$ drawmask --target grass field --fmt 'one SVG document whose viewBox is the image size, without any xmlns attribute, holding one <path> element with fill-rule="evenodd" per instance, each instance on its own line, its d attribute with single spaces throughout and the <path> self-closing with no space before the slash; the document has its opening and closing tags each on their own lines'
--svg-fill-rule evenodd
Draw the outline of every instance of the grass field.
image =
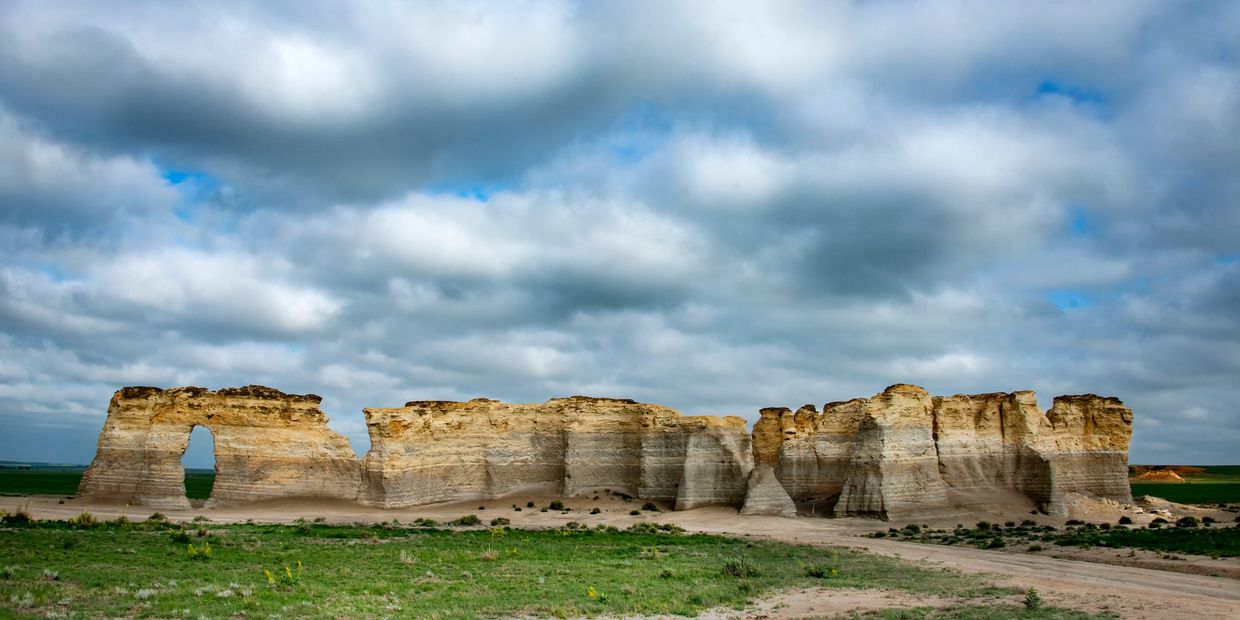
<svg viewBox="0 0 1240 620">
<path fill-rule="evenodd" d="M 1229 504 L 1240 503 L 1240 464 L 1229 466 L 1201 466 L 1206 472 L 1188 474 L 1184 476 L 1184 482 L 1162 481 L 1134 481 L 1130 483 L 1133 496 L 1150 495 L 1160 497 L 1177 503 L 1196 504 Z"/>
<path fill-rule="evenodd" d="M 986 549 L 997 549 L 1012 545 L 1021 545 L 1123 548 L 1133 548 L 1164 552 L 1174 552 L 1221 557 L 1240 557 L 1240 526 L 1235 523 L 1205 523 L 1187 520 L 1177 524 L 1164 522 L 1149 527 L 1125 526 L 1117 524 L 1079 523 L 1062 528 L 1036 524 L 1032 522 L 997 524 L 982 522 L 971 528 L 960 526 L 951 530 L 908 526 L 902 530 L 891 529 L 873 534 L 877 538 L 895 538 L 924 543 L 951 545 L 968 545 Z"/>
<path fill-rule="evenodd" d="M 58 495 L 71 496 L 75 494 L 85 468 L 78 466 L 59 466 L 53 467 L 43 466 L 27 470 L 11 469 L 0 469 L 0 494 L 9 495 Z M 210 470 L 202 470 L 190 469 L 186 474 L 187 497 L 191 499 L 205 499 L 209 497 L 214 481 L 214 472 Z"/>
<path fill-rule="evenodd" d="M 0 612 L 35 615 L 69 612 L 85 617 L 365 617 L 476 618 L 526 614 L 555 617 L 671 613 L 691 615 L 713 606 L 739 606 L 777 587 L 879 588 L 961 599 L 961 606 L 946 617 L 1088 617 L 1052 608 L 1031 611 L 1011 604 L 1015 590 L 992 586 L 983 577 L 924 567 L 848 549 L 828 549 L 659 530 L 649 523 L 628 530 L 569 528 L 534 531 L 497 527 L 441 529 L 392 524 L 345 526 L 305 523 L 293 525 L 178 525 L 162 522 L 87 524 L 77 527 L 65 522 L 14 524 L 11 516 L 0 533 Z"/>
</svg>

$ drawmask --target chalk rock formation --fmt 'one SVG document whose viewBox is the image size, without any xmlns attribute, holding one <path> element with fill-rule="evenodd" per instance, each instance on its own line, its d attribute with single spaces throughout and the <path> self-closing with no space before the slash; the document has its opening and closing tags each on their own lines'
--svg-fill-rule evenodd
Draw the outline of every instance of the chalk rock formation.
<svg viewBox="0 0 1240 620">
<path fill-rule="evenodd" d="M 826 505 L 837 515 L 872 515 L 887 518 L 904 518 L 953 507 L 1026 501 L 1052 514 L 1064 514 L 1063 495 L 1070 491 L 1123 502 L 1131 501 L 1126 478 L 1127 445 L 1131 432 L 1132 413 L 1116 399 L 1090 395 L 1058 397 L 1048 414 L 1040 413 L 1033 392 L 931 397 L 917 386 L 894 385 L 875 397 L 825 405 L 821 415 L 809 404 L 794 413 L 785 408 L 763 409 L 753 431 L 755 462 L 771 465 L 794 501 Z"/>
<path fill-rule="evenodd" d="M 436 502 L 481 499 L 520 494 L 576 496 L 609 490 L 642 498 L 674 502 L 677 510 L 711 504 L 741 504 L 751 463 L 750 439 L 743 418 L 686 417 L 668 408 L 631 401 L 577 396 L 550 400 L 542 404 L 510 404 L 480 398 L 468 402 L 414 401 L 401 408 L 364 410 L 372 446 L 363 463 L 365 485 L 359 498 L 370 506 L 399 507 Z"/>
<path fill-rule="evenodd" d="M 320 397 L 313 395 L 292 395 L 259 385 L 210 391 L 195 387 L 172 388 L 126 387 L 113 394 L 95 458 L 80 482 L 79 497 L 103 498 L 171 509 L 190 507 L 184 490 L 184 472 L 181 461 L 194 426 L 204 426 L 214 433 L 216 476 L 210 502 L 219 503 L 286 497 L 319 497 L 353 499 L 358 495 L 360 467 L 347 439 L 326 427 L 327 418 L 318 408 Z"/>
<path fill-rule="evenodd" d="M 740 511 L 741 514 L 753 514 L 787 516 L 795 516 L 797 512 L 796 506 L 775 475 L 774 469 L 769 464 L 759 464 L 754 467 L 749 476 L 744 503 Z"/>
</svg>

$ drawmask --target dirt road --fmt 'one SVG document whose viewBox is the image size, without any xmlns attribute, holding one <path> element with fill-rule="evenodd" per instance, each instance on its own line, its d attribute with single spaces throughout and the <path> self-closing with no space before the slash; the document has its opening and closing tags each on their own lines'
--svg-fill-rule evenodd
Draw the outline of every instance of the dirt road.
<svg viewBox="0 0 1240 620">
<path fill-rule="evenodd" d="M 554 511 L 544 512 L 524 507 L 527 500 L 546 506 L 547 498 L 510 498 L 464 503 L 442 504 L 397 510 L 379 510 L 341 501 L 271 501 L 232 507 L 165 512 L 171 520 L 188 520 L 203 515 L 215 522 L 255 521 L 282 522 L 323 517 L 332 522 L 410 521 L 423 516 L 443 521 L 472 513 L 485 519 L 491 515 L 511 518 L 513 527 L 555 527 L 574 520 L 590 525 L 603 523 L 624 527 L 640 521 L 673 522 L 691 531 L 758 537 L 805 544 L 846 546 L 946 569 L 991 575 L 996 583 L 1022 589 L 1037 588 L 1046 604 L 1098 612 L 1111 612 L 1126 618 L 1240 618 L 1240 580 L 971 548 L 939 546 L 859 537 L 863 533 L 887 527 L 873 520 L 743 516 L 728 508 L 707 508 L 678 512 L 628 514 L 636 505 L 606 495 L 598 500 L 576 499 L 564 501 L 574 511 L 564 514 Z M 25 505 L 36 518 L 67 519 L 87 509 L 102 520 L 124 515 L 133 520 L 146 518 L 152 509 L 92 503 L 49 497 L 1 497 L 0 508 L 10 511 Z M 602 514 L 587 514 L 593 505 L 602 508 Z"/>
</svg>

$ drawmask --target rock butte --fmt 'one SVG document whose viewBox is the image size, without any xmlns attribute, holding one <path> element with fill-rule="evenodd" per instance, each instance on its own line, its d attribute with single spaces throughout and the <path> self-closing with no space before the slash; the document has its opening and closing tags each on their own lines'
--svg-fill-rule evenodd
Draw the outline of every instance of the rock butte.
<svg viewBox="0 0 1240 620">
<path fill-rule="evenodd" d="M 920 387 L 900 383 L 871 398 L 791 409 L 766 408 L 750 434 L 742 417 L 684 416 L 669 408 L 626 400 L 577 396 L 533 404 L 511 404 L 490 400 L 409 402 L 403 407 L 364 410 L 372 447 L 360 463 L 345 438 L 328 428 L 316 395 L 291 395 L 259 385 L 224 389 L 125 387 L 113 395 L 95 458 L 82 479 L 78 496 L 185 509 L 182 460 L 193 426 L 206 426 L 215 436 L 216 480 L 209 504 L 296 497 L 345 499 L 385 508 L 524 495 L 574 497 L 606 490 L 673 504 L 677 510 L 709 505 L 733 505 L 748 514 L 862 515 L 896 519 L 996 505 L 1034 507 L 1050 514 L 1065 515 L 1067 493 L 1131 503 L 1126 461 L 1133 414 L 1118 399 L 1091 395 L 1057 397 L 1048 413 L 1039 410 L 1032 391 L 933 397 Z"/>
</svg>

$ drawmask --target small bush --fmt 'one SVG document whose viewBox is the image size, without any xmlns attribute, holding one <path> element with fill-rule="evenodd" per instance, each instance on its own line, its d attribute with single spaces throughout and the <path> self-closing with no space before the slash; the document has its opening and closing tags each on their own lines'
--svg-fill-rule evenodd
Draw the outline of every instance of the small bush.
<svg viewBox="0 0 1240 620">
<path fill-rule="evenodd" d="M 4 566 L 0 571 L 0 579 L 9 580 L 13 578 L 16 574 L 17 570 L 17 566 Z"/>
<path fill-rule="evenodd" d="M 1213 524 L 1217 522 L 1214 518 L 1209 516 L 1206 516 L 1202 518 L 1201 522 L 1204 524 Z"/>
<path fill-rule="evenodd" d="M 1045 548 L 1040 544 L 1034 544 L 1034 545 L 1029 546 L 1028 551 L 1033 552 L 1038 552 L 1043 550 Z"/>
<path fill-rule="evenodd" d="M 1026 609 L 1033 610 L 1041 609 L 1042 604 L 1042 600 L 1036 589 L 1031 587 L 1026 592 L 1023 603 Z"/>
<path fill-rule="evenodd" d="M 755 566 L 746 561 L 744 558 L 737 557 L 726 560 L 720 572 L 724 575 L 738 578 L 749 577 L 757 577 L 761 575 L 761 571 Z"/>
<path fill-rule="evenodd" d="M 187 554 L 189 558 L 200 560 L 209 560 L 212 556 L 212 550 L 209 543 L 204 541 L 201 547 L 197 548 L 191 543 L 187 545 Z"/>
<path fill-rule="evenodd" d="M 485 506 L 480 505 L 478 508 L 479 511 L 482 511 L 486 509 Z"/>
<path fill-rule="evenodd" d="M 499 551 L 493 549 L 485 551 L 479 554 L 479 559 L 486 561 L 496 561 L 500 556 Z"/>
<path fill-rule="evenodd" d="M 807 566 L 805 571 L 808 576 L 819 579 L 826 579 L 834 577 L 838 575 L 839 571 L 838 567 L 824 563 L 818 563 Z"/>
<path fill-rule="evenodd" d="M 921 527 L 916 524 L 909 524 L 904 527 L 904 531 L 911 535 L 914 534 L 921 534 Z"/>
<path fill-rule="evenodd" d="M 1065 522 L 1067 526 L 1077 526 L 1084 525 L 1083 521 L 1076 519 L 1071 519 Z"/>
<path fill-rule="evenodd" d="M 451 522 L 452 525 L 463 526 L 472 526 L 481 524 L 480 518 L 475 515 L 471 514 L 469 515 L 465 515 L 456 519 Z"/>
<path fill-rule="evenodd" d="M 513 510 L 517 512 L 520 512 L 524 510 L 520 507 L 514 507 Z"/>
<path fill-rule="evenodd" d="M 1003 525 L 1006 527 L 1015 527 L 1015 525 L 1016 525 L 1014 521 L 1008 521 Z"/>
<path fill-rule="evenodd" d="M 532 501 L 528 501 L 526 505 L 526 507 L 532 508 L 535 507 L 535 503 Z"/>
<path fill-rule="evenodd" d="M 590 512 L 590 514 L 600 514 L 601 512 L 600 508 L 596 507 L 594 507 Z"/>
<path fill-rule="evenodd" d="M 156 512 L 149 515 L 145 521 L 151 523 L 165 523 L 168 521 L 167 516 L 160 512 Z"/>
<path fill-rule="evenodd" d="M 1021 525 L 1026 527 L 1035 526 L 1038 524 L 1035 521 L 1026 519 L 1022 521 Z"/>
<path fill-rule="evenodd" d="M 631 510 L 629 514 L 632 516 L 637 516 L 641 514 L 641 510 Z"/>
<path fill-rule="evenodd" d="M 1191 528 L 1198 527 L 1199 523 L 1195 517 L 1191 516 L 1186 516 L 1176 521 L 1175 526 L 1181 528 Z"/>
<path fill-rule="evenodd" d="M 976 524 L 976 529 L 984 531 L 987 531 L 991 529 L 991 524 L 986 521 L 981 521 Z"/>
<path fill-rule="evenodd" d="M 433 519 L 429 518 L 418 518 L 412 523 L 416 527 L 434 527 L 439 524 Z"/>
<path fill-rule="evenodd" d="M 651 502 L 645 502 L 641 508 L 641 510 L 646 511 L 657 512 L 661 512 L 658 506 Z"/>
<path fill-rule="evenodd" d="M 1118 521 L 1118 524 L 1123 525 L 1129 525 L 1133 523 L 1133 520 L 1128 516 L 1121 516 Z"/>
<path fill-rule="evenodd" d="M 173 542 L 180 544 L 186 544 L 190 543 L 191 539 L 190 535 L 187 531 L 183 529 L 179 529 L 172 534 L 172 538 Z"/>
<path fill-rule="evenodd" d="M 554 500 L 549 503 L 548 508 L 552 510 L 564 510 L 564 503 L 560 500 Z"/>
<path fill-rule="evenodd" d="M 1003 548 L 1006 544 L 1002 538 L 995 537 L 983 548 L 988 549 L 992 549 Z"/>
<path fill-rule="evenodd" d="M 508 525 L 512 522 L 506 518 L 501 517 L 490 520 L 490 525 L 494 527 Z"/>
<path fill-rule="evenodd" d="M 98 520 L 89 511 L 84 511 L 67 521 L 74 527 L 78 529 L 91 529 L 99 524 Z"/>
</svg>

